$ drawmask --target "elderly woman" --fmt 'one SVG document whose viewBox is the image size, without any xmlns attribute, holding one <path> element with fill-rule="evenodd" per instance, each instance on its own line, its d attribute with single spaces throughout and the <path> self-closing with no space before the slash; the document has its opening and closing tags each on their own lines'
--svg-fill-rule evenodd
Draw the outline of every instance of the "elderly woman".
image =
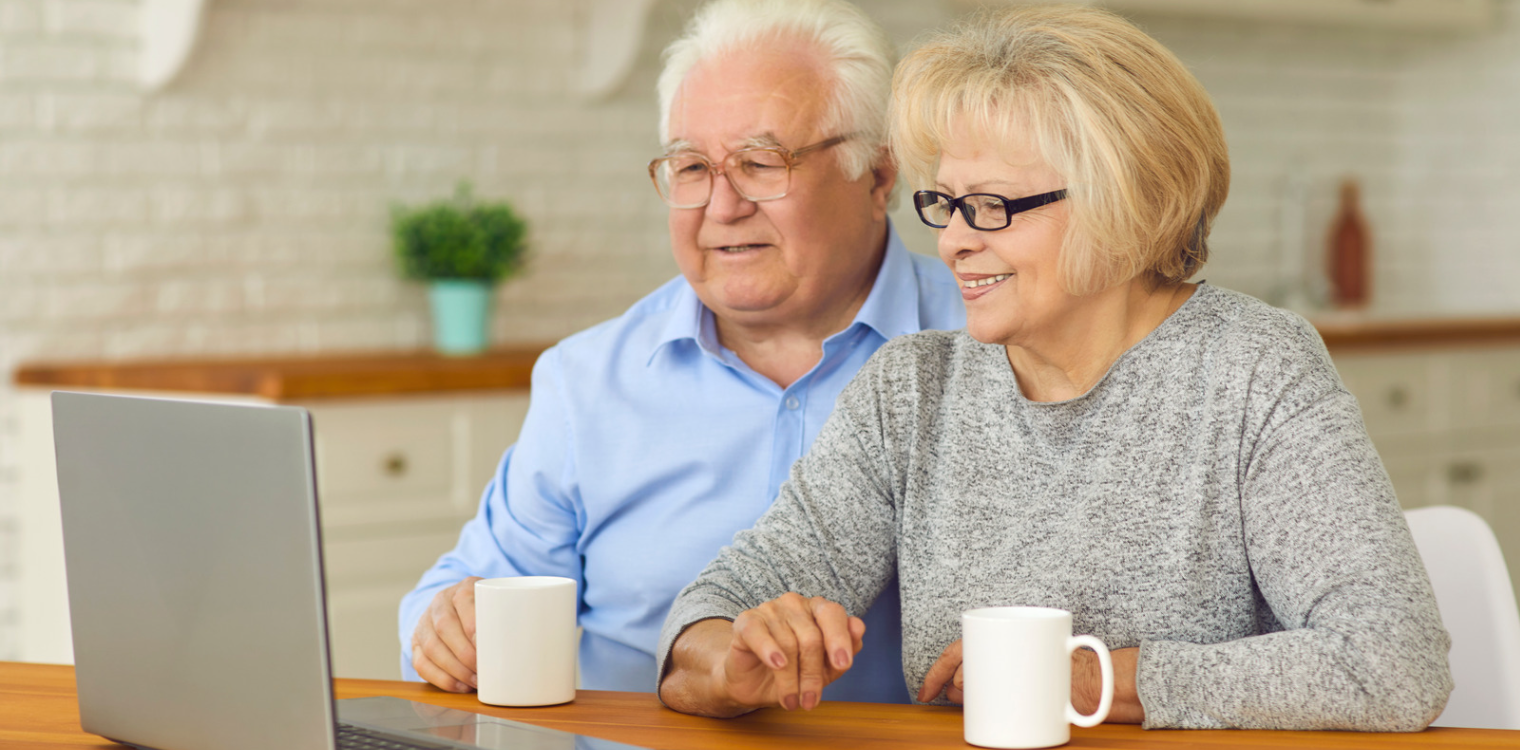
<svg viewBox="0 0 1520 750">
<path fill-rule="evenodd" d="M 1092 9 L 1020 9 L 979 17 L 905 58 L 894 81 L 893 145 L 907 173 L 933 188 L 914 195 L 922 220 L 939 229 L 938 253 L 959 278 L 969 318 L 966 331 L 917 333 L 884 345 L 843 394 L 811 453 L 796 464 L 774 507 L 720 555 L 676 601 L 661 635 L 661 697 L 679 711 L 730 716 L 760 707 L 812 708 L 823 685 L 847 670 L 866 633 L 858 618 L 897 571 L 901 577 L 904 670 L 920 701 L 960 699 L 959 614 L 988 605 L 1039 605 L 1071 610 L 1076 632 L 1093 632 L 1114 650 L 1117 690 L 1110 719 L 1163 727 L 1419 730 L 1439 715 L 1451 689 L 1445 634 L 1427 578 L 1379 458 L 1317 334 L 1303 319 L 1238 293 L 1187 281 L 1207 259 L 1207 232 L 1227 193 L 1228 163 L 1219 120 L 1203 89 L 1170 52 L 1119 17 Z M 1073 699 L 1082 711 L 1096 705 L 1096 658 L 1073 660 Z"/>
</svg>

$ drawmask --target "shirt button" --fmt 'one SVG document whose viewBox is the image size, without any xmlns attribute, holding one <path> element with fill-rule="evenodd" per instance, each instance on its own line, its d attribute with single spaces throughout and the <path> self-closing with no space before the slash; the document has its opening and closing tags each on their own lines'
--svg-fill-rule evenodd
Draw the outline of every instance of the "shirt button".
<svg viewBox="0 0 1520 750">
<path fill-rule="evenodd" d="M 794 411 L 800 408 L 800 400 L 794 396 L 786 398 L 785 404 L 786 408 Z"/>
</svg>

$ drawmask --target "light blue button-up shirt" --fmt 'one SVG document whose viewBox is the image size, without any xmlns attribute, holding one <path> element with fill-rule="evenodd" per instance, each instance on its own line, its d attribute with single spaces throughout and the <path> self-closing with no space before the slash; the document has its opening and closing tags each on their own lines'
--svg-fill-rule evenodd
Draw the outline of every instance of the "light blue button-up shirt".
<svg viewBox="0 0 1520 750">
<path fill-rule="evenodd" d="M 786 389 L 756 372 L 718 342 L 714 318 L 683 278 L 677 277 L 634 305 L 622 316 L 567 338 L 541 355 L 533 371 L 530 409 L 517 444 L 506 451 L 475 515 L 464 527 L 457 547 L 440 558 L 400 604 L 401 671 L 407 679 L 420 679 L 410 665 L 410 637 L 435 592 L 469 576 L 555 575 L 575 579 L 579 585 L 580 665 L 584 688 L 650 692 L 656 687 L 655 647 L 671 602 L 739 531 L 748 528 L 770 506 L 793 463 L 809 448 L 848 381 L 888 338 L 923 330 L 963 328 L 965 309 L 954 279 L 940 261 L 910 254 L 890 227 L 887 250 L 872 290 L 850 326 L 825 340 L 820 362 Z M 899 607 L 896 587 L 889 587 L 867 613 L 866 645 L 851 671 L 824 691 L 825 699 L 903 703 L 910 699 L 901 671 Z"/>
</svg>

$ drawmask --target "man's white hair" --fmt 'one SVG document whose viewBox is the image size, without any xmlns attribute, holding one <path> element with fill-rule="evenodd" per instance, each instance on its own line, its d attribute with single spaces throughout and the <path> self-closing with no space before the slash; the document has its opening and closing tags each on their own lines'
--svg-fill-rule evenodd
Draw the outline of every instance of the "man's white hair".
<svg viewBox="0 0 1520 750">
<path fill-rule="evenodd" d="M 852 133 L 854 137 L 837 147 L 839 168 L 848 179 L 856 180 L 878 164 L 885 141 L 887 112 L 895 50 L 881 28 L 856 7 L 841 0 L 716 0 L 700 8 L 681 37 L 669 45 L 664 52 L 665 65 L 657 84 L 661 115 L 660 130 L 661 143 L 670 144 L 669 127 L 672 101 L 686 76 L 699 62 L 723 53 L 795 38 L 816 47 L 825 65 L 824 78 L 833 90 L 819 129 L 825 137 Z M 791 144 L 793 148 L 809 144 Z"/>
</svg>

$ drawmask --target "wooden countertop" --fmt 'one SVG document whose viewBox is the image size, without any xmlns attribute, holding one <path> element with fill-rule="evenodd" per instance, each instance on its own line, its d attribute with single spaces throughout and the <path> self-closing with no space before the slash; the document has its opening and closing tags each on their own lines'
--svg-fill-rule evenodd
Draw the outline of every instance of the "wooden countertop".
<svg viewBox="0 0 1520 750">
<path fill-rule="evenodd" d="M 548 344 L 538 344 L 493 350 L 480 356 L 451 358 L 427 352 L 404 352 L 234 359 L 32 363 L 22 365 L 15 374 L 15 384 L 27 386 L 130 389 L 251 395 L 276 400 L 389 395 L 474 390 L 524 389 L 530 385 L 532 365 Z M 1327 317 L 1313 321 L 1333 353 L 1466 346 L 1520 345 L 1520 318 L 1433 318 L 1398 320 L 1348 315 Z"/>
<path fill-rule="evenodd" d="M 473 357 L 446 357 L 428 352 L 361 353 L 298 357 L 148 361 L 31 363 L 20 365 L 15 375 L 15 384 L 25 386 L 152 390 L 247 395 L 279 400 L 529 388 L 533 364 L 548 345 L 540 344 L 498 349 Z"/>
<path fill-rule="evenodd" d="M 1520 317 L 1384 319 L 1349 314 L 1328 316 L 1311 320 L 1332 352 L 1372 350 L 1389 350 L 1465 346 L 1520 345 Z"/>
</svg>

